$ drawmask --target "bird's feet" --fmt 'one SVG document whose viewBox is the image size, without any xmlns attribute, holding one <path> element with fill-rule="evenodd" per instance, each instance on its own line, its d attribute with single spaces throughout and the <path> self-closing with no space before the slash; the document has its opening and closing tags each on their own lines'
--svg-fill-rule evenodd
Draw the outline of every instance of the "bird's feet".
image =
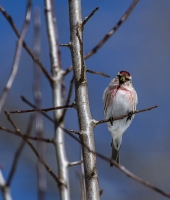
<svg viewBox="0 0 170 200">
<path fill-rule="evenodd" d="M 129 120 L 131 120 L 133 113 L 133 111 L 132 111 L 128 113 L 128 118 L 127 116 L 126 122 Z"/>
<path fill-rule="evenodd" d="M 113 125 L 113 117 L 110 117 L 110 124 Z"/>
</svg>

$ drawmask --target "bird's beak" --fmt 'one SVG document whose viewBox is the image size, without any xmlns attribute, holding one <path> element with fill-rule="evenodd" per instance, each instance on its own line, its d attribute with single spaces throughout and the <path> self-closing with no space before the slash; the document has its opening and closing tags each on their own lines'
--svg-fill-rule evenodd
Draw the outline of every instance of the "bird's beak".
<svg viewBox="0 0 170 200">
<path fill-rule="evenodd" d="M 122 84 L 126 82 L 126 80 L 125 76 L 121 76 L 119 79 L 120 83 L 122 83 Z"/>
</svg>

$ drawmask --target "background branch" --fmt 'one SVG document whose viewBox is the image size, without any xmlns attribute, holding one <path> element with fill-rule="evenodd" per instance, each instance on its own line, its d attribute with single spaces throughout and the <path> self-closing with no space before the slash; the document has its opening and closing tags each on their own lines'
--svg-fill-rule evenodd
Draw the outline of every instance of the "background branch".
<svg viewBox="0 0 170 200">
<path fill-rule="evenodd" d="M 42 141 L 48 143 L 54 143 L 54 139 L 43 138 L 39 138 L 34 136 L 30 136 L 23 134 L 22 133 L 23 137 L 25 137 L 27 139 L 33 140 L 37 140 Z M 14 130 L 9 129 L 3 126 L 0 126 L 0 130 L 2 130 L 8 133 L 15 134 L 13 135 L 20 136 L 20 134 Z"/>
<path fill-rule="evenodd" d="M 6 86 L 5 87 L 0 99 L 0 113 L 4 104 L 10 89 L 11 89 L 13 83 L 16 76 L 18 70 L 18 66 L 21 52 L 22 44 L 27 30 L 27 26 L 28 27 L 31 15 L 31 11 L 32 1 L 30 0 L 28 0 L 26 11 L 26 14 L 23 26 L 20 37 L 19 38 L 17 44 L 16 50 L 12 67 L 12 70 Z"/>
<path fill-rule="evenodd" d="M 34 54 L 29 48 L 25 41 L 23 40 L 22 46 L 23 44 L 23 46 L 26 50 L 33 60 L 35 62 L 36 62 L 43 72 L 47 79 L 48 80 L 51 82 L 51 77 L 48 72 L 39 59 L 34 56 Z M 20 36 L 19 32 L 14 23 L 12 18 L 5 10 L 1 5 L 0 7 L 0 11 L 1 11 L 3 15 L 7 20 L 11 26 L 13 30 L 17 36 L 19 39 L 20 37 Z"/>
<path fill-rule="evenodd" d="M 35 58 L 39 59 L 41 50 L 41 33 L 40 35 L 41 28 L 41 24 L 40 11 L 37 7 L 34 11 L 34 33 L 33 50 Z M 34 76 L 33 85 L 33 91 L 34 99 L 36 107 L 40 109 L 41 107 L 42 100 L 41 85 L 41 70 L 38 66 L 34 61 L 33 66 L 33 78 Z M 46 172 L 44 167 L 38 159 L 37 162 L 37 168 L 38 182 L 37 187 L 38 185 L 38 198 L 39 200 L 43 200 L 45 199 L 46 187 Z M 37 137 L 38 138 L 43 138 L 43 122 L 42 115 L 38 112 L 35 113 L 36 118 L 35 125 L 35 134 Z M 45 159 L 45 143 L 40 140 L 37 140 L 37 150 L 41 158 Z"/>
<path fill-rule="evenodd" d="M 26 142 L 26 140 L 22 140 L 14 156 L 13 161 L 10 172 L 9 173 L 9 174 L 6 185 L 8 187 L 10 186 L 16 170 L 19 159 L 21 154 Z M 25 137 L 26 135 L 26 137 L 30 135 L 34 119 L 34 117 L 35 116 L 31 115 L 27 126 L 26 132 L 24 136 Z"/>
<path fill-rule="evenodd" d="M 33 151 L 37 157 L 44 166 L 48 172 L 55 180 L 60 186 L 62 184 L 63 185 L 65 184 L 61 181 L 59 179 L 50 168 L 43 159 L 42 159 L 37 151 L 33 145 L 28 139 L 23 136 L 23 135 L 17 127 L 14 122 L 11 118 L 8 112 L 6 110 L 5 113 L 7 117 L 7 118 L 11 124 L 14 128 L 15 130 L 20 136 L 23 140 L 25 140 L 28 145 Z M 65 186 L 66 188 L 66 185 Z"/>
</svg>

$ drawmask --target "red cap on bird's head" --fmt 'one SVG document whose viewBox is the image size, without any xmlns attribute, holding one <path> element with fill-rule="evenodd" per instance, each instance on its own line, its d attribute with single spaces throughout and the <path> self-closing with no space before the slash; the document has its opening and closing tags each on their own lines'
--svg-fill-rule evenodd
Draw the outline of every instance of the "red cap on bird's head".
<svg viewBox="0 0 170 200">
<path fill-rule="evenodd" d="M 120 75 L 124 75 L 126 77 L 130 78 L 131 76 L 129 72 L 125 71 L 121 71 L 117 74 Z"/>
</svg>

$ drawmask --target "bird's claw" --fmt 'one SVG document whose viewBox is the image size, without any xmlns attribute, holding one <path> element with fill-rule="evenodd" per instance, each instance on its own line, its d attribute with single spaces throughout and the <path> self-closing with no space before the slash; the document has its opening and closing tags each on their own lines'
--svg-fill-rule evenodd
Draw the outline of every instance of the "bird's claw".
<svg viewBox="0 0 170 200">
<path fill-rule="evenodd" d="M 133 113 L 133 111 L 132 111 L 128 113 L 128 118 L 127 116 L 126 122 L 129 120 L 131 120 Z"/>
<path fill-rule="evenodd" d="M 113 117 L 110 117 L 110 124 L 113 125 Z"/>
</svg>

